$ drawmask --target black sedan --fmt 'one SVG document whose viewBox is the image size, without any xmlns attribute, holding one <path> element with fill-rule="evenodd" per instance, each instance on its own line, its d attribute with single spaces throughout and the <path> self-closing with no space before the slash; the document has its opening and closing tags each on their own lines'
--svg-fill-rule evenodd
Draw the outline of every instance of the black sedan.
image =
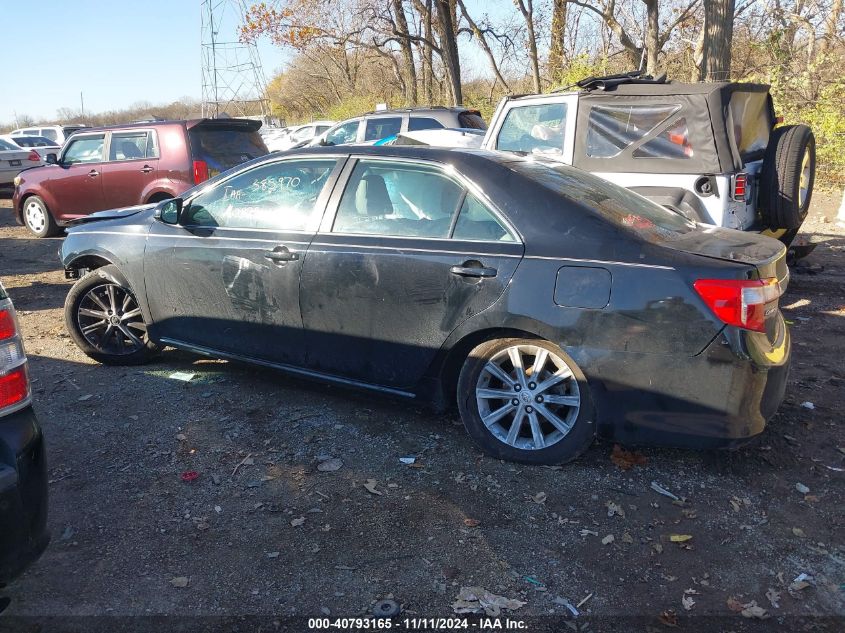
<svg viewBox="0 0 845 633">
<path fill-rule="evenodd" d="M 225 173 L 172 201 L 93 215 L 69 232 L 60 253 L 69 277 L 80 278 L 67 297 L 65 315 L 70 334 L 85 353 L 103 363 L 142 363 L 167 345 L 215 357 L 228 358 L 447 407 L 456 403 L 469 433 L 490 455 L 533 463 L 557 463 L 574 458 L 600 433 L 626 443 L 660 443 L 704 447 L 735 443 L 760 433 L 784 396 L 791 341 L 777 302 L 788 280 L 784 246 L 766 237 L 696 224 L 629 191 L 572 168 L 488 152 L 406 147 L 312 148 L 261 158 Z"/>
</svg>

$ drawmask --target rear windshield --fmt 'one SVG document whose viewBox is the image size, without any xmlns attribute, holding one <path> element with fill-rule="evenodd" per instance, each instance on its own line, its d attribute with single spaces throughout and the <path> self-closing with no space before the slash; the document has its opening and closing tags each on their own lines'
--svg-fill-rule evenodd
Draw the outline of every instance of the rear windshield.
<svg viewBox="0 0 845 633">
<path fill-rule="evenodd" d="M 16 144 L 22 147 L 55 147 L 56 143 L 48 138 L 37 136 L 32 136 L 30 137 L 16 137 L 14 141 Z"/>
<path fill-rule="evenodd" d="M 515 170 L 547 188 L 578 204 L 586 206 L 611 223 L 623 227 L 649 241 L 657 243 L 670 241 L 676 237 L 694 230 L 697 225 L 680 214 L 659 205 L 631 191 L 588 173 L 563 165 L 533 161 L 517 161 L 510 164 Z"/>
<path fill-rule="evenodd" d="M 485 130 L 488 128 L 486 123 L 479 113 L 471 111 L 466 111 L 459 114 L 459 123 L 461 128 L 465 128 Z"/>
<path fill-rule="evenodd" d="M 201 126 L 195 126 L 189 130 L 190 143 L 194 160 L 204 160 L 208 165 L 210 170 L 221 172 L 254 158 L 266 155 L 268 151 L 259 133 L 240 129 L 231 129 L 209 128 Z"/>
</svg>

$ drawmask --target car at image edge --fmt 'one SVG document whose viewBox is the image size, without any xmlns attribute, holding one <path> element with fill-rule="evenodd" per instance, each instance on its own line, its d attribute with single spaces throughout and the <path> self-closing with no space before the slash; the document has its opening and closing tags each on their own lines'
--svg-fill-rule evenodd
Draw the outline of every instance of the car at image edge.
<svg viewBox="0 0 845 633">
<path fill-rule="evenodd" d="M 772 238 L 715 227 L 703 227 L 634 193 L 571 167 L 494 152 L 392 146 L 315 148 L 260 158 L 161 204 L 96 214 L 70 230 L 60 252 L 67 276 L 79 279 L 66 299 L 65 318 L 69 333 L 81 350 L 99 362 L 128 365 L 147 361 L 166 345 L 210 356 L 246 361 L 292 373 L 447 407 L 457 404 L 468 433 L 492 456 L 532 463 L 558 463 L 577 457 L 598 434 L 623 442 L 715 447 L 746 440 L 760 433 L 783 399 L 790 356 L 790 336 L 777 303 L 788 282 L 785 246 Z"/>
</svg>

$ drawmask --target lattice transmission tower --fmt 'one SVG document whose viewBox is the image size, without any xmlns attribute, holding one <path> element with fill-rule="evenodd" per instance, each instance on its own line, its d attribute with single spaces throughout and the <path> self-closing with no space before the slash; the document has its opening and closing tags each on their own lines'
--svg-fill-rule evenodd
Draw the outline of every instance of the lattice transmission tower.
<svg viewBox="0 0 845 633">
<path fill-rule="evenodd" d="M 202 117 L 215 117 L 224 114 L 234 117 L 248 116 L 253 117 L 260 116 L 266 121 L 271 113 L 266 96 L 266 81 L 256 45 L 239 41 L 239 28 L 246 13 L 246 4 L 244 0 L 201 0 L 202 93 Z"/>
</svg>

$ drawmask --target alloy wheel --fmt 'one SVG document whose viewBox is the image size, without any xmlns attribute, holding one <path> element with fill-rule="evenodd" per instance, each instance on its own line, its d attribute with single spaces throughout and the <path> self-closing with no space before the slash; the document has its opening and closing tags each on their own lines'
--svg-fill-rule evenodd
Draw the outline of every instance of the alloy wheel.
<svg viewBox="0 0 845 633">
<path fill-rule="evenodd" d="M 81 333 L 89 343 L 101 352 L 114 355 L 132 354 L 145 346 L 146 327 L 137 302 L 132 293 L 118 285 L 110 283 L 104 283 L 89 290 L 80 301 L 77 311 L 77 322 Z"/>
<path fill-rule="evenodd" d="M 541 346 L 522 344 L 506 348 L 490 358 L 481 371 L 476 385 L 475 396 L 481 420 L 491 434 L 503 443 L 521 450 L 538 450 L 552 446 L 567 436 L 577 420 L 581 404 L 581 398 L 577 380 L 568 364 L 556 354 Z"/>
<path fill-rule="evenodd" d="M 38 202 L 31 201 L 26 204 L 24 211 L 25 220 L 28 227 L 34 232 L 39 233 L 43 231 L 47 223 L 46 213 L 44 209 Z"/>
</svg>

